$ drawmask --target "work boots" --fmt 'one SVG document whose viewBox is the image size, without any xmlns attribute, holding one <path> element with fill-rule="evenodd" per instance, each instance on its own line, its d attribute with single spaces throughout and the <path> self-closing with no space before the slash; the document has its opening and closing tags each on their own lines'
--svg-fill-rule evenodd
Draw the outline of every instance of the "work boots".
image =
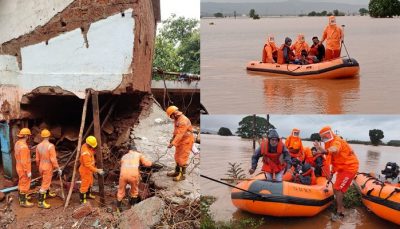
<svg viewBox="0 0 400 229">
<path fill-rule="evenodd" d="M 91 189 L 92 188 L 89 188 L 87 194 L 87 198 L 94 199 L 95 199 L 95 196 L 92 194 Z"/>
<path fill-rule="evenodd" d="M 133 206 L 137 203 L 139 202 L 139 198 L 137 197 L 129 197 L 129 202 L 131 206 Z"/>
<path fill-rule="evenodd" d="M 49 197 L 56 197 L 56 193 L 51 191 L 50 190 L 49 188 L 46 193 L 46 196 Z"/>
<path fill-rule="evenodd" d="M 181 181 L 185 179 L 184 173 L 185 175 L 186 171 L 186 166 L 182 166 L 181 168 L 179 165 L 179 170 L 178 175 L 173 178 L 173 181 Z"/>
<path fill-rule="evenodd" d="M 121 213 L 122 211 L 122 201 L 117 201 L 117 212 Z"/>
<path fill-rule="evenodd" d="M 167 176 L 171 177 L 175 177 L 178 176 L 179 172 L 179 168 L 180 168 L 177 164 L 174 171 L 172 171 L 168 172 L 167 175 Z"/>
<path fill-rule="evenodd" d="M 40 193 L 39 191 L 38 206 L 40 208 L 48 209 L 52 206 L 50 204 L 46 203 L 46 193 Z"/>
<path fill-rule="evenodd" d="M 80 195 L 80 202 L 81 204 L 85 204 L 87 202 L 86 198 L 86 194 L 88 193 L 79 193 Z"/>
<path fill-rule="evenodd" d="M 33 203 L 29 202 L 27 199 L 27 197 L 28 195 L 24 193 L 19 192 L 19 202 L 20 206 L 29 208 L 32 207 L 33 207 Z"/>
</svg>

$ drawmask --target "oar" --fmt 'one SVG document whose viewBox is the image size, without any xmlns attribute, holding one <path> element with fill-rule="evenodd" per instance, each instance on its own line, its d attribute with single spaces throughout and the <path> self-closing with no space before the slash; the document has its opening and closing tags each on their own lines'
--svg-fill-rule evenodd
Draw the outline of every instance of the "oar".
<svg viewBox="0 0 400 229">
<path fill-rule="evenodd" d="M 344 35 L 343 38 L 341 42 L 341 48 L 343 44 L 344 47 L 346 52 L 350 63 L 352 63 L 351 58 L 349 54 L 346 46 L 344 42 Z M 345 25 L 341 25 L 342 27 L 343 35 L 344 33 L 344 31 Z"/>
<path fill-rule="evenodd" d="M 246 190 L 232 185 L 222 182 L 207 176 L 200 174 L 201 177 L 205 178 L 218 183 L 234 188 L 235 188 L 242 191 L 252 194 L 260 198 L 265 198 L 262 195 L 257 193 Z"/>
</svg>

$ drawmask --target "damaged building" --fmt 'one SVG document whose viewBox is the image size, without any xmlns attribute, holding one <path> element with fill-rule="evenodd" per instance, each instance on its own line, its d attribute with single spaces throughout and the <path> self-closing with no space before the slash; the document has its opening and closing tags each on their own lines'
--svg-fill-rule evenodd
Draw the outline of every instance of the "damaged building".
<svg viewBox="0 0 400 229">
<path fill-rule="evenodd" d="M 64 164 L 71 159 L 77 144 L 83 109 L 87 110 L 85 125 L 83 136 L 93 133 L 93 126 L 97 125 L 93 117 L 98 113 L 104 159 L 108 158 L 112 147 L 116 150 L 129 139 L 131 128 L 138 118 L 152 103 L 151 90 L 152 63 L 157 22 L 160 22 L 160 0 L 102 0 L 90 1 L 82 0 L 48 1 L 39 0 L 25 1 L 8 1 L 0 1 L 0 24 L 7 25 L 0 28 L 0 132 L 1 157 L 0 161 L 4 174 L 8 178 L 16 178 L 13 146 L 16 141 L 16 134 L 22 127 L 29 127 L 32 131 L 32 144 L 37 144 L 40 140 L 40 130 L 47 127 L 52 133 L 52 141 L 56 144 L 60 164 Z M 86 97 L 88 106 L 84 107 Z"/>
</svg>

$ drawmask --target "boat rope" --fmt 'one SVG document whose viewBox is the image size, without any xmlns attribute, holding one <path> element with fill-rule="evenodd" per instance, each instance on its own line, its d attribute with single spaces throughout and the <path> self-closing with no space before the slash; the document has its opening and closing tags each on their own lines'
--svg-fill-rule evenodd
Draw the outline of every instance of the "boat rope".
<svg viewBox="0 0 400 229">
<path fill-rule="evenodd" d="M 383 200 L 387 200 L 388 199 L 396 193 L 400 193 L 400 189 L 396 188 Z"/>
</svg>

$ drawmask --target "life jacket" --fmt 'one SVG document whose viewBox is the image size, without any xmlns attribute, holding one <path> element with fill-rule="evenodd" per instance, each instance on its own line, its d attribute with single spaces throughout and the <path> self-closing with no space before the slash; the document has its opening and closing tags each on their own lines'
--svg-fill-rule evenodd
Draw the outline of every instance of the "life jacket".
<svg viewBox="0 0 400 229">
<path fill-rule="evenodd" d="M 281 171 L 285 168 L 285 164 L 283 160 L 283 153 L 284 143 L 283 145 L 281 138 L 279 141 L 277 147 L 277 152 L 274 153 L 270 152 L 268 139 L 263 139 L 260 146 L 261 148 L 261 153 L 263 157 L 263 164 L 262 171 L 270 173 L 277 173 Z"/>
<path fill-rule="evenodd" d="M 294 59 L 294 54 L 290 48 L 290 47 L 284 44 L 277 50 L 277 63 L 280 64 L 284 64 L 286 63 L 283 53 L 283 49 L 285 46 L 288 47 L 289 53 L 288 51 L 289 58 L 290 60 Z"/>
<path fill-rule="evenodd" d="M 309 52 L 309 55 L 314 56 L 318 56 L 319 52 L 318 51 L 319 44 L 315 45 L 312 45 Z"/>
<path fill-rule="evenodd" d="M 307 185 L 314 185 L 318 182 L 316 182 L 316 177 L 313 169 L 311 167 L 308 171 L 304 172 L 301 174 L 297 174 L 295 180 L 296 183 L 299 183 Z"/>
<path fill-rule="evenodd" d="M 266 43 L 263 48 L 262 55 L 262 63 L 267 63 L 268 55 L 267 50 L 265 49 L 269 48 L 270 48 L 270 49 L 272 53 L 271 52 L 272 59 L 276 58 L 277 54 L 277 49 L 275 45 L 272 45 L 268 43 Z"/>
<path fill-rule="evenodd" d="M 335 172 L 340 171 L 346 171 L 356 173 L 358 170 L 359 166 L 359 162 L 354 152 L 348 143 L 344 140 L 338 136 L 335 135 L 333 140 L 325 143 L 325 149 L 328 150 L 331 146 L 336 145 L 339 143 L 340 147 L 338 150 L 338 152 L 334 153 L 329 152 L 330 156 L 331 156 L 331 163 Z"/>
</svg>

